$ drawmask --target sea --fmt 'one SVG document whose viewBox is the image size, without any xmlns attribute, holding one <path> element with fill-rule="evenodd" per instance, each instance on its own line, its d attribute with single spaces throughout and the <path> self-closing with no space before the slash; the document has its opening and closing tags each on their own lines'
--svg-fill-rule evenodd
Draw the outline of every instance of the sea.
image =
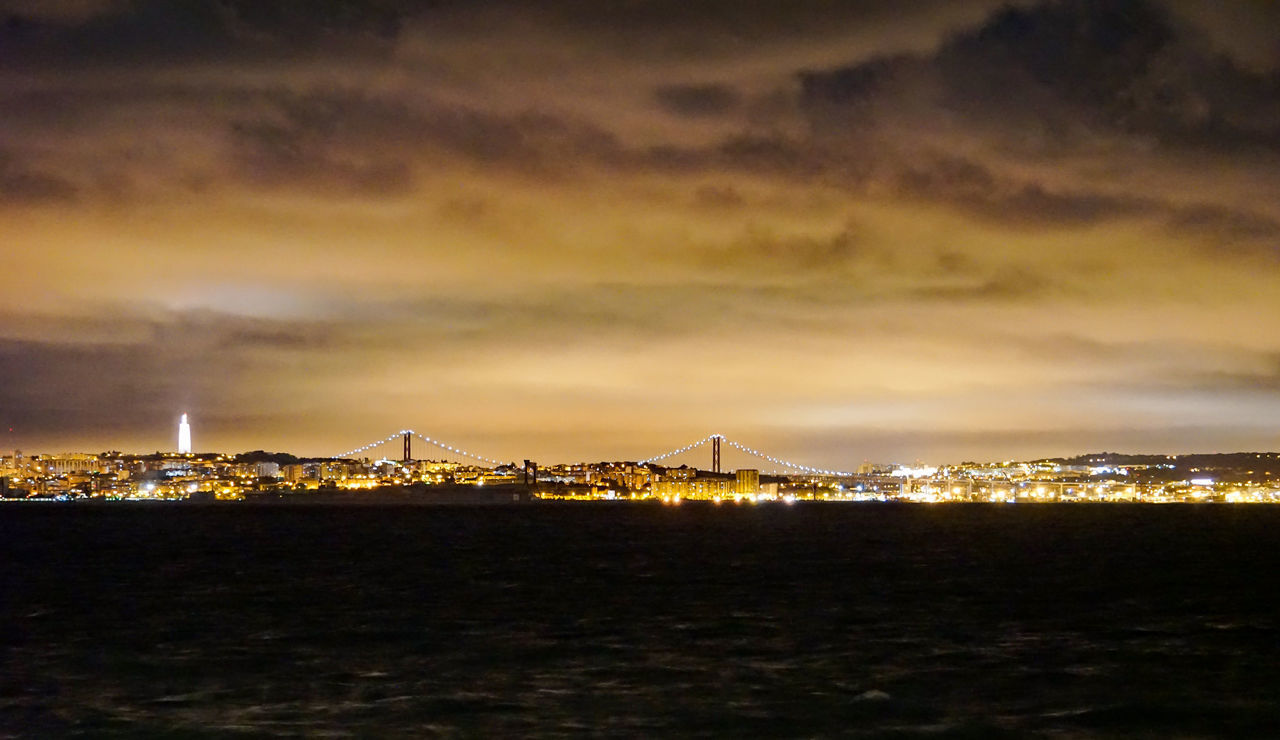
<svg viewBox="0 0 1280 740">
<path fill-rule="evenodd" d="M 717 738 L 1143 738 L 1280 737 L 1280 507 L 1215 505 L 927 505 L 824 503 L 745 505 L 572 503 L 495 507 L 12 504 L 0 507 L 0 737 Z"/>
</svg>

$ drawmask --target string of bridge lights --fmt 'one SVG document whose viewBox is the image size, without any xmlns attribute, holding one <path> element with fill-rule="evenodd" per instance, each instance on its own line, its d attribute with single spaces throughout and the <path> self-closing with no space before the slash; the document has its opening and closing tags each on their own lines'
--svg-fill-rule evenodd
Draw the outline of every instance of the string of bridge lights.
<svg viewBox="0 0 1280 740">
<path fill-rule="evenodd" d="M 853 475 L 847 472 L 812 467 L 777 458 L 729 439 L 722 434 L 712 434 L 698 441 L 677 449 L 639 461 L 639 464 L 646 464 L 663 460 L 690 451 L 715 439 L 719 439 L 742 452 L 764 459 L 775 464 L 795 470 L 814 474 L 844 476 Z"/>
<path fill-rule="evenodd" d="M 711 434 L 695 442 L 643 460 L 638 463 L 642 465 L 661 461 L 690 451 L 717 439 L 740 451 L 793 470 L 814 474 L 844 476 L 853 475 L 847 472 L 813 467 L 781 459 L 747 446 L 743 445 L 720 434 Z M 383 439 L 377 440 L 335 456 L 335 458 L 350 458 L 374 448 L 410 434 L 432 445 L 460 456 L 477 460 L 496 465 L 503 464 L 498 460 L 470 452 L 424 435 L 413 430 L 401 430 Z"/>
<path fill-rule="evenodd" d="M 341 454 L 332 456 L 335 459 L 350 458 L 354 456 L 378 446 L 385 444 L 397 438 L 402 437 L 405 432 L 402 430 L 383 439 L 374 441 Z"/>
<path fill-rule="evenodd" d="M 662 460 L 687 452 L 700 446 L 716 438 L 724 439 L 722 435 L 712 434 L 698 441 L 677 449 L 639 461 L 638 464 L 643 465 Z"/>
<path fill-rule="evenodd" d="M 432 439 L 413 430 L 401 430 L 383 439 L 376 440 L 365 445 L 355 448 L 340 455 L 335 455 L 334 459 L 349 458 L 402 437 L 408 433 L 439 448 L 450 451 L 457 455 L 474 459 L 500 466 L 501 461 L 458 448 L 438 440 Z"/>
<path fill-rule="evenodd" d="M 491 464 L 498 465 L 502 464 L 501 461 L 481 455 L 469 452 L 423 435 L 409 429 L 409 433 L 411 433 L 420 439 L 438 447 L 462 456 L 486 462 Z"/>
<path fill-rule="evenodd" d="M 741 451 L 792 469 L 810 473 L 837 476 L 848 476 L 853 474 L 848 472 L 824 469 L 807 466 L 776 458 L 760 451 L 747 447 L 729 439 L 720 437 L 731 446 Z"/>
</svg>

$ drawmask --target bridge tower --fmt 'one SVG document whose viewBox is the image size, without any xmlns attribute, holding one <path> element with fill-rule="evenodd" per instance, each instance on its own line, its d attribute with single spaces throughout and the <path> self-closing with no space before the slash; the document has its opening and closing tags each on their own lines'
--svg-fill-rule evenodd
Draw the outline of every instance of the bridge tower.
<svg viewBox="0 0 1280 740">
<path fill-rule="evenodd" d="M 721 473 L 721 442 L 722 438 L 719 434 L 712 437 L 712 472 L 717 473 Z"/>
<path fill-rule="evenodd" d="M 402 462 L 407 464 L 412 461 L 411 448 L 411 433 L 406 431 L 402 433 L 403 453 L 402 458 Z"/>
</svg>

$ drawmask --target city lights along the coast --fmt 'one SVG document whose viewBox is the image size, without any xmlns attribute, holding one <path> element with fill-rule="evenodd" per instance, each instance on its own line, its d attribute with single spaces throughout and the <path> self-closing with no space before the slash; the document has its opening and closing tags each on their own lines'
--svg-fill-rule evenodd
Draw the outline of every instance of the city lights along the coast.
<svg viewBox="0 0 1280 740">
<path fill-rule="evenodd" d="M 193 451 L 275 450 L 319 458 L 409 426 L 508 462 L 639 459 L 714 434 L 818 470 L 844 471 L 863 462 L 936 465 L 1065 457 L 1102 450 L 1140 455 L 1264 451 L 1280 448 L 1280 279 L 1280 133 L 1276 3 L 1163 0 L 959 0 L 944 2 L 517 2 L 3 0 L 0 4 L 0 422 L 11 448 L 42 454 L 168 451 L 176 412 L 198 421 Z"/>
</svg>

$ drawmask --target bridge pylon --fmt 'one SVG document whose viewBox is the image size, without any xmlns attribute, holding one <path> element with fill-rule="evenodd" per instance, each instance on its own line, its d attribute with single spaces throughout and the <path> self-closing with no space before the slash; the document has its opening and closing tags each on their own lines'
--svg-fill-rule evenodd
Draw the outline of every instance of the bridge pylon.
<svg viewBox="0 0 1280 740">
<path fill-rule="evenodd" d="M 402 457 L 402 462 L 407 464 L 412 461 L 411 444 L 412 432 L 406 431 L 402 433 L 403 452 Z"/>
<path fill-rule="evenodd" d="M 719 434 L 712 437 L 712 472 L 717 473 L 721 473 L 721 444 L 722 438 Z"/>
</svg>

